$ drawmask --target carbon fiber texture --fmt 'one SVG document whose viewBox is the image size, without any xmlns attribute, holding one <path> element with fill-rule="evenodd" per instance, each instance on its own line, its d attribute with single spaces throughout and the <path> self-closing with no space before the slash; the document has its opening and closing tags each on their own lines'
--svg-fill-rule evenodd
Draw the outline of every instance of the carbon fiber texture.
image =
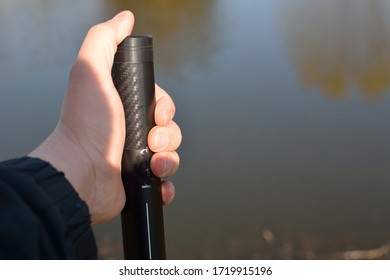
<svg viewBox="0 0 390 280">
<path fill-rule="evenodd" d="M 147 137 L 150 130 L 155 124 L 154 119 L 155 98 L 154 75 L 152 56 L 152 41 L 150 37 L 127 37 L 124 42 L 119 45 L 114 60 L 112 71 L 112 79 L 121 99 L 124 108 L 126 127 L 125 145 L 123 153 L 121 174 L 126 195 L 126 204 L 122 212 L 122 231 L 125 259 L 166 259 L 161 190 L 161 180 L 153 175 L 150 169 L 150 160 L 153 153 L 147 148 Z"/>
<path fill-rule="evenodd" d="M 153 74 L 147 76 L 147 63 L 115 63 L 112 72 L 113 81 L 122 101 L 125 113 L 126 127 L 125 150 L 132 149 L 143 149 L 147 147 L 147 136 L 149 131 L 154 124 L 150 116 L 152 110 L 151 106 L 153 106 L 154 90 L 151 93 L 150 84 L 154 85 Z"/>
</svg>

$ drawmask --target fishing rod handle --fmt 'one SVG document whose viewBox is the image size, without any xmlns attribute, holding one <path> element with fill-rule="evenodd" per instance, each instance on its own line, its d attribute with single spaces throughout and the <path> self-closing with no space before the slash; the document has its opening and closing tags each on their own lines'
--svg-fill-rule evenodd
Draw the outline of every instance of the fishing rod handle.
<svg viewBox="0 0 390 280">
<path fill-rule="evenodd" d="M 152 174 L 150 167 L 150 161 L 152 154 L 147 144 L 148 133 L 155 124 L 154 120 L 155 98 L 155 88 L 153 58 L 153 40 L 151 36 L 129 36 L 119 45 L 114 60 L 112 71 L 113 82 L 121 98 L 125 113 L 126 129 L 125 143 L 122 160 L 122 178 L 126 195 L 126 204 L 121 214 L 124 255 L 124 259 L 166 259 L 161 190 L 161 180 Z"/>
</svg>

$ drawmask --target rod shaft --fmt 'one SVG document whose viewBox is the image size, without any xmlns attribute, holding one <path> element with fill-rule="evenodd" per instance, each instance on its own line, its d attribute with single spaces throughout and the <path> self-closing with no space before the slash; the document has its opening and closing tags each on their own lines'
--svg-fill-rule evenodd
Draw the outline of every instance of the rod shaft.
<svg viewBox="0 0 390 280">
<path fill-rule="evenodd" d="M 115 86 L 121 98 L 124 108 L 126 123 L 126 137 L 122 160 L 122 178 L 126 194 L 126 204 L 121 214 L 124 255 L 124 259 L 166 259 L 165 243 L 160 179 L 153 175 L 150 168 L 150 161 L 152 154 L 147 145 L 147 134 L 154 125 L 155 91 L 152 36 L 137 36 L 135 37 L 128 37 L 119 45 L 114 60 L 112 75 Z"/>
</svg>

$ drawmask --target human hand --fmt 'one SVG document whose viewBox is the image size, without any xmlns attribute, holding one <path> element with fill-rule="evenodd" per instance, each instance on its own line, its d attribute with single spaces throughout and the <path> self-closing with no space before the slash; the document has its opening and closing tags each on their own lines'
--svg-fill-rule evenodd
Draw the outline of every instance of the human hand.
<svg viewBox="0 0 390 280">
<path fill-rule="evenodd" d="M 62 108 L 60 119 L 54 131 L 30 156 L 40 158 L 49 162 L 59 170 L 64 172 L 65 176 L 88 205 L 93 223 L 102 223 L 115 217 L 123 209 L 125 202 L 125 197 L 120 168 L 125 136 L 125 122 L 124 113 L 120 98 L 111 79 L 111 70 L 117 46 L 126 36 L 130 35 L 134 24 L 134 17 L 130 12 L 126 11 L 119 14 L 109 21 L 96 25 L 90 29 L 82 45 L 76 61 L 70 73 L 68 88 Z M 175 113 L 175 106 L 169 95 L 162 89 L 156 85 L 155 125 L 148 135 L 148 146 L 155 153 L 151 160 L 151 170 L 157 177 L 166 178 L 172 175 L 177 171 L 179 164 L 179 156 L 175 151 L 181 143 L 181 134 L 180 129 L 172 119 Z M 164 205 L 170 203 L 174 195 L 174 187 L 171 181 L 163 181 L 162 186 L 162 196 Z"/>
</svg>

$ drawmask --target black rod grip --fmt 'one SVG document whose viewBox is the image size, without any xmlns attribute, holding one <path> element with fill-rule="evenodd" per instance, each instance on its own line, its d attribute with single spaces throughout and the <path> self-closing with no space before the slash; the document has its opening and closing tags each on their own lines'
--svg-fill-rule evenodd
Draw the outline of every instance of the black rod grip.
<svg viewBox="0 0 390 280">
<path fill-rule="evenodd" d="M 150 161 L 152 154 L 147 145 L 147 137 L 150 130 L 154 125 L 155 91 L 153 57 L 153 40 L 151 36 L 129 36 L 119 45 L 114 60 L 112 71 L 112 78 L 123 104 L 126 123 L 126 135 L 122 161 L 122 178 L 126 195 L 126 203 L 121 215 L 124 255 L 124 259 L 166 259 L 161 190 L 161 180 L 153 175 L 150 168 Z"/>
</svg>

